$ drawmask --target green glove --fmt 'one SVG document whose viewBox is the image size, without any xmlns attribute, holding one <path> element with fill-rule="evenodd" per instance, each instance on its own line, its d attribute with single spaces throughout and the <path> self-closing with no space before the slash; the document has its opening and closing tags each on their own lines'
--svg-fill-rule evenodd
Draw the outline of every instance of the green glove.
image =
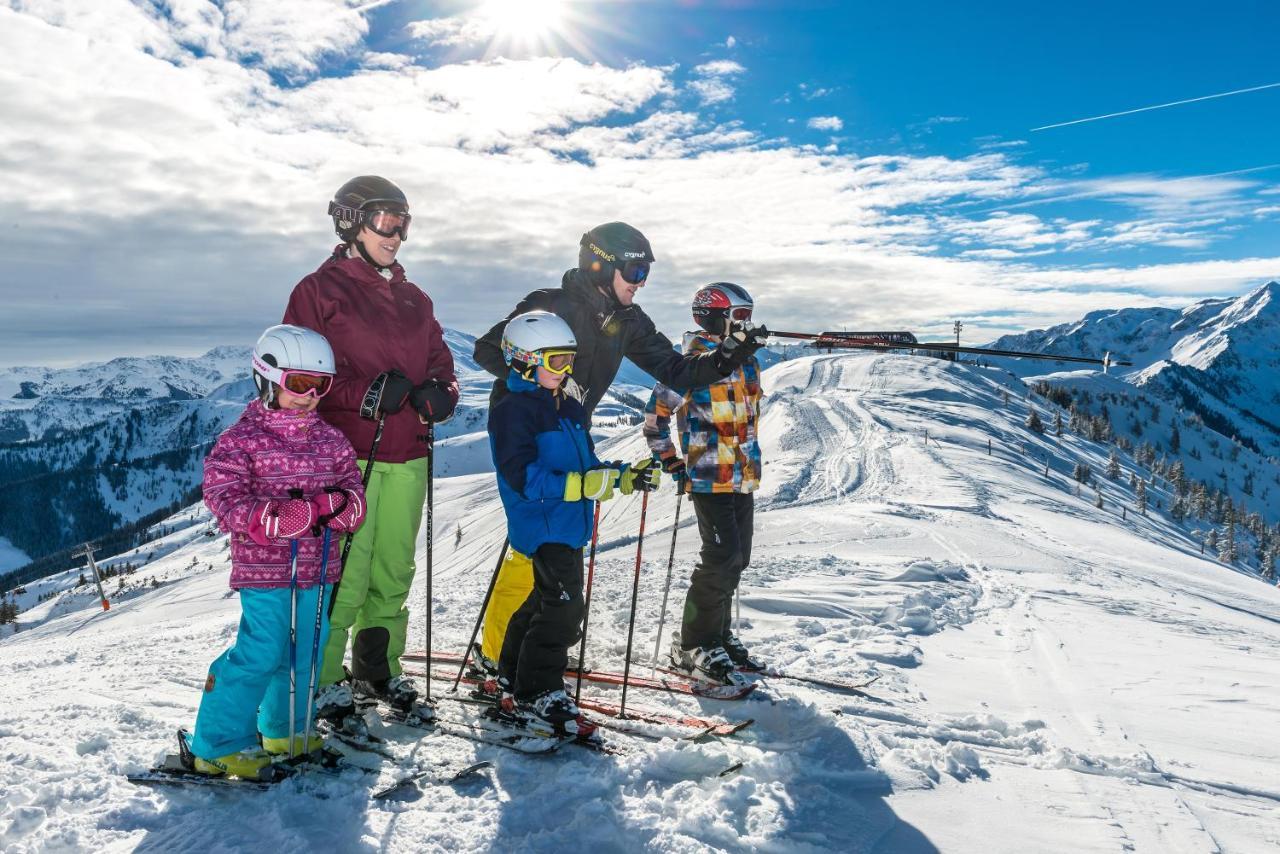
<svg viewBox="0 0 1280 854">
<path fill-rule="evenodd" d="M 623 495 L 630 495 L 634 491 L 648 492 L 657 488 L 660 483 L 661 469 L 652 458 L 646 458 L 625 468 L 620 475 L 619 488 Z"/>
<path fill-rule="evenodd" d="M 619 476 L 619 470 L 607 467 L 588 470 L 586 473 L 571 472 L 566 475 L 564 501 L 592 500 L 608 500 L 613 497 L 614 486 Z"/>
</svg>

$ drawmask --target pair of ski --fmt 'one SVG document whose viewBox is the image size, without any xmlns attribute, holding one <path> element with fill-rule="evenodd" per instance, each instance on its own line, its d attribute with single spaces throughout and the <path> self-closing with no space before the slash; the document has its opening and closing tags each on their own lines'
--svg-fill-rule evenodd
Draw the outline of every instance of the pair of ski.
<svg viewBox="0 0 1280 854">
<path fill-rule="evenodd" d="M 381 768 L 370 768 L 348 761 L 341 753 L 327 750 L 318 750 L 307 756 L 269 766 L 259 779 L 209 775 L 195 770 L 186 731 L 178 730 L 179 753 L 167 755 L 161 764 L 143 772 L 125 775 L 128 781 L 138 785 L 260 791 L 270 789 L 282 782 L 303 775 L 319 774 L 336 777 L 346 770 L 354 769 L 367 774 L 379 773 Z M 488 762 L 477 762 L 453 771 L 438 772 L 433 769 L 419 768 L 375 790 L 370 796 L 376 800 L 383 799 L 411 784 L 418 784 L 428 779 L 435 785 L 445 785 L 460 781 L 492 765 Z M 394 755 L 387 752 L 379 754 L 394 759 Z M 368 750 L 357 745 L 357 749 Z"/>
<path fill-rule="evenodd" d="M 593 698 L 583 697 L 577 703 L 580 709 L 604 716 L 597 719 L 593 714 L 587 721 L 598 727 L 648 738 L 663 738 L 673 729 L 683 739 L 693 741 L 734 735 L 752 724 L 752 719 L 729 722 L 721 722 L 690 715 L 676 715 L 631 706 L 624 712 L 617 705 Z M 493 698 L 479 691 L 471 697 L 448 697 L 465 702 L 492 704 Z M 461 683 L 477 688 L 483 688 L 485 680 L 477 674 L 468 673 L 461 678 Z M 457 674 L 436 670 L 431 673 L 431 679 L 443 682 L 452 682 Z M 426 674 L 420 671 L 405 671 L 409 675 L 423 678 Z M 655 732 L 651 727 L 659 727 L 669 732 Z"/>
</svg>

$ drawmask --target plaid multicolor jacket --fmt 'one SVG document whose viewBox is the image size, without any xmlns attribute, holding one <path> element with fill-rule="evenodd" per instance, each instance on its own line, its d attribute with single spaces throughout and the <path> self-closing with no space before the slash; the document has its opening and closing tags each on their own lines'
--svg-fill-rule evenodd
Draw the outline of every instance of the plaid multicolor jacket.
<svg viewBox="0 0 1280 854">
<path fill-rule="evenodd" d="M 756 436 L 762 396 L 758 362 L 753 358 L 741 368 L 715 383 L 680 393 L 658 382 L 645 408 L 644 434 L 652 451 L 665 461 L 681 452 L 672 440 L 670 426 L 672 415 L 676 416 L 688 472 L 688 491 L 703 493 L 748 493 L 758 488 L 761 468 L 761 455 Z M 685 352 L 710 351 L 718 345 L 702 334 L 691 332 L 685 335 Z"/>
</svg>

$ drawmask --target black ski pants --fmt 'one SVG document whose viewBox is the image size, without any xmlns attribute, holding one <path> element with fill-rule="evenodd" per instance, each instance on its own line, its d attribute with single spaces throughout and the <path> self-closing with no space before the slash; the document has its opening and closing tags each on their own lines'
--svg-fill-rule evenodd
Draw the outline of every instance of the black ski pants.
<svg viewBox="0 0 1280 854">
<path fill-rule="evenodd" d="M 548 543 L 539 547 L 532 556 L 534 586 L 528 597 L 512 616 L 507 628 L 499 661 L 499 674 L 507 683 L 518 700 L 529 700 L 544 692 L 563 688 L 569 647 L 578 640 L 583 613 L 583 549 L 555 543 Z"/>
<path fill-rule="evenodd" d="M 681 639 L 682 646 L 686 649 L 721 645 L 731 626 L 732 602 L 742 571 L 749 565 L 753 532 L 754 500 L 752 493 L 691 493 L 690 497 L 695 509 L 702 543 L 699 563 L 694 570 L 684 606 Z"/>
</svg>

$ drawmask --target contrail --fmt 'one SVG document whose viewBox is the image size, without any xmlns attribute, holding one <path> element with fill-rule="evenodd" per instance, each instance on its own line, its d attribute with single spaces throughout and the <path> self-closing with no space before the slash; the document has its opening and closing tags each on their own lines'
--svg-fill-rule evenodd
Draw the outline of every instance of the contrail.
<svg viewBox="0 0 1280 854">
<path fill-rule="evenodd" d="M 1258 86 L 1167 103 L 1139 108 L 1108 114 L 1042 126 L 1030 129 L 1030 132 L 1035 132 L 1095 121 L 1197 102 L 1280 87 L 1280 82 L 1276 82 Z"/>
</svg>

